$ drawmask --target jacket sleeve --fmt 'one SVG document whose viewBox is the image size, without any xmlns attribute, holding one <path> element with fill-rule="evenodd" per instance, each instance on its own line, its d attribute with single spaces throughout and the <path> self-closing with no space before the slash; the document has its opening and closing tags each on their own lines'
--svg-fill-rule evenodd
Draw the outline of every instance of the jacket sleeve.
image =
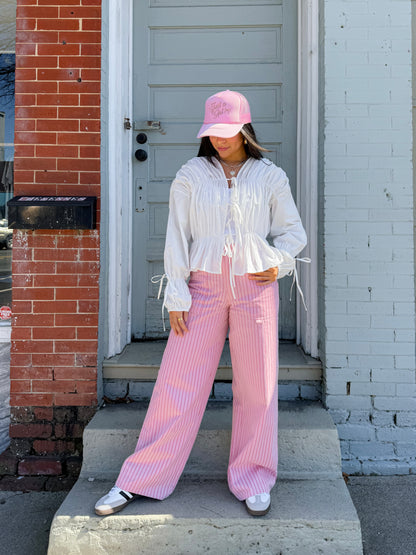
<svg viewBox="0 0 416 555">
<path fill-rule="evenodd" d="M 164 295 L 164 304 L 168 311 L 189 311 L 191 304 L 191 297 L 187 283 L 187 280 L 190 274 L 189 259 L 189 246 L 191 238 L 189 211 L 190 206 L 191 192 L 189 183 L 186 179 L 182 172 L 178 172 L 176 177 L 171 186 L 169 204 L 169 213 L 164 254 L 164 258 L 165 274 L 168 279 Z"/>
<path fill-rule="evenodd" d="M 272 247 L 280 261 L 278 265 L 279 272 L 278 279 L 283 277 L 295 269 L 295 257 L 305 246 L 307 242 L 307 238 L 298 211 L 291 193 L 289 182 L 285 172 L 280 168 L 274 167 L 270 184 L 271 191 L 270 232 L 274 247 Z"/>
</svg>

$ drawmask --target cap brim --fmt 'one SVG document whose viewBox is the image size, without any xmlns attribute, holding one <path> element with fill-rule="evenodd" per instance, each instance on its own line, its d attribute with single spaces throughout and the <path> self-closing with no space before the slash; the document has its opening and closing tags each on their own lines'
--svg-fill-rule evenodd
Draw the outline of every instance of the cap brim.
<svg viewBox="0 0 416 555">
<path fill-rule="evenodd" d="M 208 136 L 212 136 L 224 138 L 229 138 L 233 137 L 239 133 L 244 125 L 243 123 L 234 124 L 224 123 L 217 123 L 213 124 L 203 124 L 196 138 L 200 138 Z"/>
</svg>

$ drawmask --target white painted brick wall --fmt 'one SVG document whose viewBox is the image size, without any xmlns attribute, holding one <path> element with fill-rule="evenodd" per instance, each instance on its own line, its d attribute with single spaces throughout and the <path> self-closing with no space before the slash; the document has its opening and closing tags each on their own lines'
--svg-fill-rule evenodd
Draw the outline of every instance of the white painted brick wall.
<svg viewBox="0 0 416 555">
<path fill-rule="evenodd" d="M 323 11 L 321 15 L 323 60 L 321 70 L 324 90 L 321 162 L 323 226 L 322 286 L 320 290 L 322 353 L 325 366 L 325 401 L 338 427 L 345 472 L 357 473 L 394 474 L 414 472 L 416 467 L 415 297 L 414 282 L 412 131 L 412 59 L 411 0 L 322 0 Z"/>
</svg>

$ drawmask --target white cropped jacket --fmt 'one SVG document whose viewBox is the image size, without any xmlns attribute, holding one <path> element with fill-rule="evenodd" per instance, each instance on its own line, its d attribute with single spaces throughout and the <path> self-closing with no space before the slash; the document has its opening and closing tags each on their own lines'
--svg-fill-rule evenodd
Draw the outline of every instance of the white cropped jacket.
<svg viewBox="0 0 416 555">
<path fill-rule="evenodd" d="M 206 157 L 195 157 L 182 166 L 171 185 L 169 205 L 169 213 L 164 254 L 165 275 L 161 276 L 160 291 L 164 277 L 168 280 L 165 290 L 164 305 L 170 311 L 188 311 L 191 305 L 191 298 L 187 283 L 191 271 L 199 270 L 211 273 L 221 273 L 221 263 L 224 253 L 232 258 L 232 276 L 262 271 L 272 267 L 278 266 L 278 278 L 295 273 L 295 256 L 306 246 L 306 235 L 290 190 L 288 179 L 284 171 L 265 158 L 258 160 L 249 158 L 232 181 L 232 188 L 230 192 L 221 164 L 215 159 L 213 165 Z M 266 240 L 267 235 L 272 239 L 273 247 Z"/>
</svg>

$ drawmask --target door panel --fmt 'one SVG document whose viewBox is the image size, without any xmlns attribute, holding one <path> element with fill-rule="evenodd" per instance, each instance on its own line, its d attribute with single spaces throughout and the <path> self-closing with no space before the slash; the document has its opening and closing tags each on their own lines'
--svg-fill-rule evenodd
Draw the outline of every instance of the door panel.
<svg viewBox="0 0 416 555">
<path fill-rule="evenodd" d="M 163 253 L 170 184 L 180 166 L 197 153 L 199 142 L 196 136 L 203 119 L 205 99 L 219 90 L 236 89 L 248 98 L 252 111 L 253 123 L 260 141 L 271 151 L 266 155 L 288 173 L 293 189 L 296 169 L 297 23 L 296 3 L 291 0 L 262 0 L 261 5 L 253 0 L 176 0 L 150 0 L 147 7 L 137 0 L 134 4 L 134 111 L 135 129 L 132 150 L 142 149 L 148 153 L 147 161 L 134 161 L 134 177 L 135 199 L 133 223 L 132 329 L 135 338 L 164 337 L 161 315 L 161 301 L 157 301 L 158 285 L 150 282 L 152 276 L 163 273 Z M 295 303 L 288 300 L 291 280 L 285 279 L 280 282 L 281 309 L 279 315 L 280 338 L 291 339 L 295 337 Z M 139 145 L 135 140 L 139 132 L 146 133 L 148 142 Z M 160 129 L 146 129 L 146 121 L 160 121 Z"/>
</svg>

